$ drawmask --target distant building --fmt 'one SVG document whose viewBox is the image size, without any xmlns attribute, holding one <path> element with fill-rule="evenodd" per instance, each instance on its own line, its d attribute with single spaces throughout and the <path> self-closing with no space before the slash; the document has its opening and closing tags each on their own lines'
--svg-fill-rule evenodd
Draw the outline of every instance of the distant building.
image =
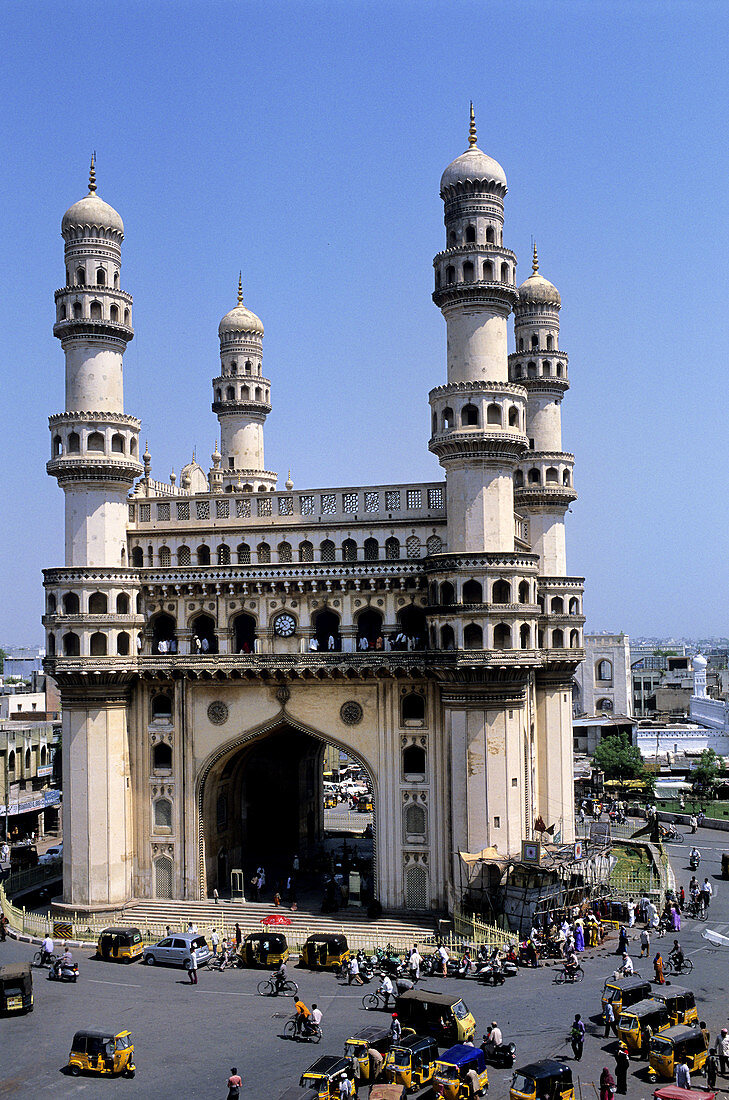
<svg viewBox="0 0 729 1100">
<path fill-rule="evenodd" d="M 584 634 L 585 660 L 576 670 L 573 685 L 573 707 L 576 716 L 605 714 L 632 715 L 630 656 L 630 636 L 622 633 Z"/>
<path fill-rule="evenodd" d="M 625 732 L 634 743 L 636 722 L 632 718 L 625 716 L 617 716 L 613 718 L 607 718 L 603 716 L 584 716 L 573 721 L 573 748 L 575 755 L 585 755 L 592 757 L 597 746 L 604 737 Z"/>
<path fill-rule="evenodd" d="M 8 650 L 3 662 L 3 679 L 19 678 L 29 680 L 34 672 L 43 672 L 43 659 L 45 655 L 45 650 L 38 647 L 32 648 L 16 648 Z"/>
<path fill-rule="evenodd" d="M 0 721 L 0 835 L 11 839 L 29 836 L 34 832 L 38 838 L 43 836 L 46 830 L 58 828 L 61 792 L 54 784 L 60 774 L 56 769 L 56 753 L 60 738 L 61 723 L 11 720 Z"/>
</svg>

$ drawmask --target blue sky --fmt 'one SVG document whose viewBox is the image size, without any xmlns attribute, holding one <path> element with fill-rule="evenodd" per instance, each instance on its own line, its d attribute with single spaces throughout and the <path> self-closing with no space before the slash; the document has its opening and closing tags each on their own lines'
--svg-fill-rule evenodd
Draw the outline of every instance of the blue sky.
<svg viewBox="0 0 729 1100">
<path fill-rule="evenodd" d="M 586 577 L 588 626 L 640 633 L 727 634 L 727 317 L 728 281 L 727 4 L 448 0 L 444 2 L 86 3 L 4 5 L 5 55 L 0 75 L 2 171 L 0 321 L 5 515 L 0 534 L 3 586 L 0 641 L 41 642 L 41 568 L 63 561 L 62 493 L 44 471 L 50 445 L 46 416 L 63 408 L 63 354 L 52 334 L 53 292 L 63 281 L 61 214 L 84 193 L 90 152 L 96 149 L 99 194 L 121 212 L 126 229 L 122 286 L 134 295 L 136 336 L 125 357 L 125 409 L 141 417 L 158 478 L 186 462 L 194 445 L 206 466 L 216 432 L 209 385 L 218 363 L 217 323 L 234 302 L 239 267 L 243 270 L 245 303 L 265 321 L 264 370 L 272 382 L 273 411 L 266 426 L 266 464 L 299 487 L 438 478 L 441 470 L 428 451 L 428 390 L 445 380 L 445 324 L 431 301 L 433 256 L 443 245 L 439 174 L 466 147 L 469 98 L 476 104 L 480 146 L 503 164 L 509 181 L 504 242 L 520 257 L 519 281 L 529 274 L 530 237 L 538 240 L 542 272 L 562 291 L 562 345 L 570 356 L 571 389 L 563 405 L 564 448 L 575 452 L 578 501 L 568 519 L 568 570 Z"/>
</svg>

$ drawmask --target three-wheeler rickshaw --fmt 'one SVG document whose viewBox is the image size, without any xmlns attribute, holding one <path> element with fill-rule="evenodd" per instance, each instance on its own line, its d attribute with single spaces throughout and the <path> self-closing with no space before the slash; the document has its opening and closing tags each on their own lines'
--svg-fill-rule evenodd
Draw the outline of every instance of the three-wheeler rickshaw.
<svg viewBox="0 0 729 1100">
<path fill-rule="evenodd" d="M 472 1040 L 475 1033 L 475 1019 L 459 994 L 451 994 L 422 989 L 411 989 L 396 998 L 395 1007 L 398 1017 L 403 1028 L 411 1028 L 417 1034 L 434 1036 L 440 1045 L 447 1046 Z"/>
<path fill-rule="evenodd" d="M 140 930 L 135 927 L 110 927 L 105 929 L 100 933 L 97 945 L 96 955 L 106 961 L 117 961 L 129 963 L 138 958 L 143 954 L 144 947 Z"/>
<path fill-rule="evenodd" d="M 630 1007 L 624 1008 L 618 1019 L 617 1028 L 617 1035 L 626 1045 L 630 1054 L 648 1057 L 647 1045 L 651 1036 L 670 1027 L 672 1022 L 665 1004 L 661 1001 L 650 998 L 638 1002 Z"/>
<path fill-rule="evenodd" d="M 373 798 L 371 794 L 365 794 L 360 796 L 357 802 L 357 812 L 373 812 Z"/>
<path fill-rule="evenodd" d="M 610 977 L 605 982 L 602 997 L 602 1005 L 601 1010 L 603 1014 L 607 1002 L 611 1001 L 616 1021 L 622 1010 L 652 996 L 652 987 L 650 982 L 642 978 L 634 976 L 630 977 L 616 978 Z"/>
<path fill-rule="evenodd" d="M 286 962 L 289 957 L 289 951 L 286 936 L 281 933 L 273 932 L 253 933 L 246 936 L 242 943 L 238 953 L 243 965 L 250 967 L 276 968 L 282 963 Z"/>
<path fill-rule="evenodd" d="M 445 1100 L 466 1100 L 474 1095 L 468 1076 L 473 1069 L 477 1075 L 480 1089 L 484 1090 L 488 1088 L 488 1077 L 484 1053 L 481 1049 L 466 1044 L 457 1044 L 445 1052 L 437 1061 L 433 1081 L 433 1086 Z"/>
<path fill-rule="evenodd" d="M 83 1072 L 109 1076 L 121 1075 L 132 1078 L 135 1074 L 134 1049 L 131 1033 L 127 1030 L 115 1031 L 83 1030 L 77 1032 L 74 1036 L 68 1063 L 68 1070 L 72 1076 L 78 1076 Z"/>
<path fill-rule="evenodd" d="M 353 1063 L 357 1063 L 359 1069 L 358 1082 L 371 1082 L 373 1078 L 371 1059 L 369 1053 L 369 1049 L 377 1050 L 383 1059 L 383 1069 L 386 1056 L 390 1050 L 392 1042 L 391 1030 L 374 1024 L 359 1030 L 346 1040 L 344 1053 L 346 1057 L 352 1058 Z"/>
<path fill-rule="evenodd" d="M 33 1011 L 32 969 L 29 963 L 9 964 L 0 966 L 0 1014 L 7 1015 Z"/>
<path fill-rule="evenodd" d="M 571 1067 L 562 1062 L 549 1059 L 529 1064 L 516 1070 L 513 1075 L 509 1096 L 511 1100 L 574 1100 L 574 1092 Z"/>
<path fill-rule="evenodd" d="M 691 1026 L 698 1023 L 698 1013 L 693 992 L 685 988 L 671 984 L 670 985 L 660 986 L 651 995 L 665 1004 L 672 1024 L 676 1026 L 681 1025 Z"/>
<path fill-rule="evenodd" d="M 688 1027 L 683 1025 L 671 1027 L 652 1038 L 650 1042 L 649 1063 L 649 1079 L 654 1080 L 658 1077 L 670 1080 L 674 1080 L 676 1065 L 685 1060 L 691 1074 L 702 1071 L 707 1057 L 708 1047 L 705 1035 L 699 1026 Z"/>
<path fill-rule="evenodd" d="M 302 1074 L 299 1084 L 300 1089 L 309 1090 L 313 1100 L 335 1100 L 339 1100 L 340 1094 L 340 1081 L 343 1074 L 353 1080 L 354 1072 L 353 1064 L 350 1059 L 331 1055 L 321 1057 Z"/>
<path fill-rule="evenodd" d="M 438 1046 L 436 1040 L 431 1036 L 416 1035 L 401 1038 L 399 1042 L 391 1047 L 385 1063 L 385 1072 L 390 1081 L 413 1091 L 426 1085 L 432 1079 L 438 1057 Z"/>
<path fill-rule="evenodd" d="M 308 937 L 303 946 L 299 965 L 307 966 L 312 969 L 324 969 L 339 970 L 343 964 L 349 960 L 350 955 L 346 936 L 342 934 L 330 933 L 318 933 Z"/>
</svg>

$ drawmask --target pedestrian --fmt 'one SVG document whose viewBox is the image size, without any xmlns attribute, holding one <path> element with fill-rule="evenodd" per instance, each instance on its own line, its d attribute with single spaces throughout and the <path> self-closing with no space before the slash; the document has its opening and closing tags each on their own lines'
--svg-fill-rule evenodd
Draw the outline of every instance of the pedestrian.
<svg viewBox="0 0 729 1100">
<path fill-rule="evenodd" d="M 171 935 L 171 927 L 168 923 L 166 926 L 166 937 L 170 937 Z"/>
<path fill-rule="evenodd" d="M 707 1050 L 709 1049 L 710 1045 L 710 1033 L 704 1020 L 702 1020 L 699 1025 L 703 1035 L 705 1039 Z"/>
<path fill-rule="evenodd" d="M 378 1079 L 382 1070 L 384 1060 L 382 1054 L 373 1047 L 369 1047 L 367 1052 L 369 1057 L 370 1073 L 369 1078 L 371 1082 L 376 1082 Z M 360 1064 L 355 1059 L 355 1065 Z"/>
<path fill-rule="evenodd" d="M 8 922 L 7 918 L 4 913 L 5 912 L 0 911 L 0 942 L 5 942 L 7 933 L 6 930 Z"/>
<path fill-rule="evenodd" d="M 715 1044 L 715 1050 L 718 1058 L 720 1075 L 727 1077 L 727 1068 L 729 1064 L 729 1034 L 726 1028 L 722 1028 L 720 1033 L 717 1037 Z"/>
<path fill-rule="evenodd" d="M 655 976 L 654 981 L 658 984 L 665 985 L 664 970 L 664 966 L 662 956 L 660 952 L 657 952 L 654 958 L 653 963 Z"/>
<path fill-rule="evenodd" d="M 242 941 L 242 932 L 240 926 L 238 922 L 236 922 L 235 927 L 235 936 L 236 952 L 240 948 Z"/>
<path fill-rule="evenodd" d="M 690 825 L 692 834 L 696 833 L 698 825 L 696 816 L 693 813 L 690 818 Z"/>
<path fill-rule="evenodd" d="M 717 1077 L 718 1067 L 716 1054 L 714 1050 L 709 1050 L 705 1066 L 705 1071 L 708 1088 L 712 1090 L 715 1089 Z"/>
<path fill-rule="evenodd" d="M 600 1085 L 599 1100 L 613 1100 L 615 1093 L 615 1080 L 607 1067 L 604 1067 L 600 1077 Z"/>
<path fill-rule="evenodd" d="M 685 890 L 683 885 L 681 885 L 679 893 L 679 909 L 682 911 L 685 907 Z"/>
<path fill-rule="evenodd" d="M 419 980 L 420 976 L 420 967 L 422 960 L 422 958 L 418 950 L 418 945 L 414 943 L 408 962 L 408 967 L 412 980 L 415 981 Z"/>
<path fill-rule="evenodd" d="M 701 892 L 704 908 L 708 909 L 713 893 L 713 887 L 706 876 L 701 887 Z"/>
<path fill-rule="evenodd" d="M 236 1100 L 240 1096 L 240 1092 L 242 1085 L 242 1079 L 236 1067 L 232 1067 L 230 1076 L 227 1081 L 228 1091 L 228 1095 L 227 1100 Z"/>
<path fill-rule="evenodd" d="M 398 1018 L 398 1013 L 392 1013 L 391 1019 L 390 1030 L 393 1046 L 399 1043 L 402 1033 L 402 1027 Z"/>
<path fill-rule="evenodd" d="M 198 971 L 198 964 L 195 950 L 193 949 L 190 953 L 190 965 L 188 971 L 189 978 L 191 984 L 198 984 L 197 969 Z"/>
<path fill-rule="evenodd" d="M 675 1075 L 675 1083 L 678 1088 L 690 1089 L 691 1085 L 690 1072 L 684 1056 L 684 1059 L 676 1066 Z"/>
<path fill-rule="evenodd" d="M 466 1073 L 466 1081 L 469 1087 L 469 1091 L 468 1094 L 469 1098 L 481 1097 L 484 1095 L 478 1074 L 472 1066 Z"/>
<path fill-rule="evenodd" d="M 215 905 L 219 904 L 219 894 L 217 888 L 214 888 L 213 893 L 213 897 Z"/>
<path fill-rule="evenodd" d="M 605 1002 L 603 1013 L 605 1026 L 604 1034 L 604 1038 L 609 1038 L 611 1031 L 615 1034 L 617 1034 L 616 1028 L 615 1015 L 612 1004 L 609 1000 Z"/>
<path fill-rule="evenodd" d="M 616 1056 L 615 1076 L 616 1078 L 616 1089 L 618 1094 L 623 1095 L 627 1095 L 627 1075 L 630 1064 L 630 1056 L 626 1044 L 621 1041 Z"/>
<path fill-rule="evenodd" d="M 356 957 L 353 953 L 349 961 L 348 972 L 348 985 L 352 985 L 352 981 L 356 981 L 360 985 L 364 984 L 359 972 L 359 965 Z"/>
<path fill-rule="evenodd" d="M 628 926 L 633 927 L 635 923 L 635 906 L 634 899 L 631 897 L 629 900 L 627 907 L 628 915 Z"/>
<path fill-rule="evenodd" d="M 580 1014 L 576 1014 L 571 1028 L 570 1039 L 575 1060 L 581 1061 L 583 1051 L 585 1031 L 584 1023 L 582 1022 Z"/>
<path fill-rule="evenodd" d="M 345 1098 L 345 1100 L 353 1096 L 353 1085 L 351 1080 L 348 1076 L 346 1072 L 343 1072 L 340 1077 L 339 1084 L 339 1094 L 340 1098 Z"/>
<path fill-rule="evenodd" d="M 641 957 L 649 957 L 650 945 L 650 934 L 647 927 L 640 932 Z"/>
<path fill-rule="evenodd" d="M 671 907 L 671 926 L 673 931 L 681 931 L 681 917 L 677 905 L 674 903 Z"/>
<path fill-rule="evenodd" d="M 619 932 L 619 938 L 617 947 L 615 953 L 621 955 L 628 952 L 629 944 L 629 937 L 625 925 L 621 925 Z"/>
<path fill-rule="evenodd" d="M 257 901 L 260 899 L 260 882 L 258 872 L 256 872 L 251 878 L 250 882 L 252 889 L 252 900 Z"/>
<path fill-rule="evenodd" d="M 211 934 L 212 952 L 214 957 L 217 956 L 219 941 L 220 943 L 220 938 L 217 931 L 214 927 Z"/>
</svg>

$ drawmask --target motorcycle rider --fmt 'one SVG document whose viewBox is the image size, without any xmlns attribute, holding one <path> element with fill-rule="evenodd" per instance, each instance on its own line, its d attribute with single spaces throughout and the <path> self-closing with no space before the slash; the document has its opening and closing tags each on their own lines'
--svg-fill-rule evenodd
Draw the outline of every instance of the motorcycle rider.
<svg viewBox="0 0 729 1100">
<path fill-rule="evenodd" d="M 690 857 L 690 865 L 693 867 L 698 867 L 702 857 L 700 852 L 696 846 L 694 845 L 691 850 Z"/>
<path fill-rule="evenodd" d="M 66 947 L 63 955 L 59 957 L 53 965 L 53 973 L 56 979 L 61 979 L 64 971 L 73 971 L 73 958 L 70 949 Z"/>
</svg>

